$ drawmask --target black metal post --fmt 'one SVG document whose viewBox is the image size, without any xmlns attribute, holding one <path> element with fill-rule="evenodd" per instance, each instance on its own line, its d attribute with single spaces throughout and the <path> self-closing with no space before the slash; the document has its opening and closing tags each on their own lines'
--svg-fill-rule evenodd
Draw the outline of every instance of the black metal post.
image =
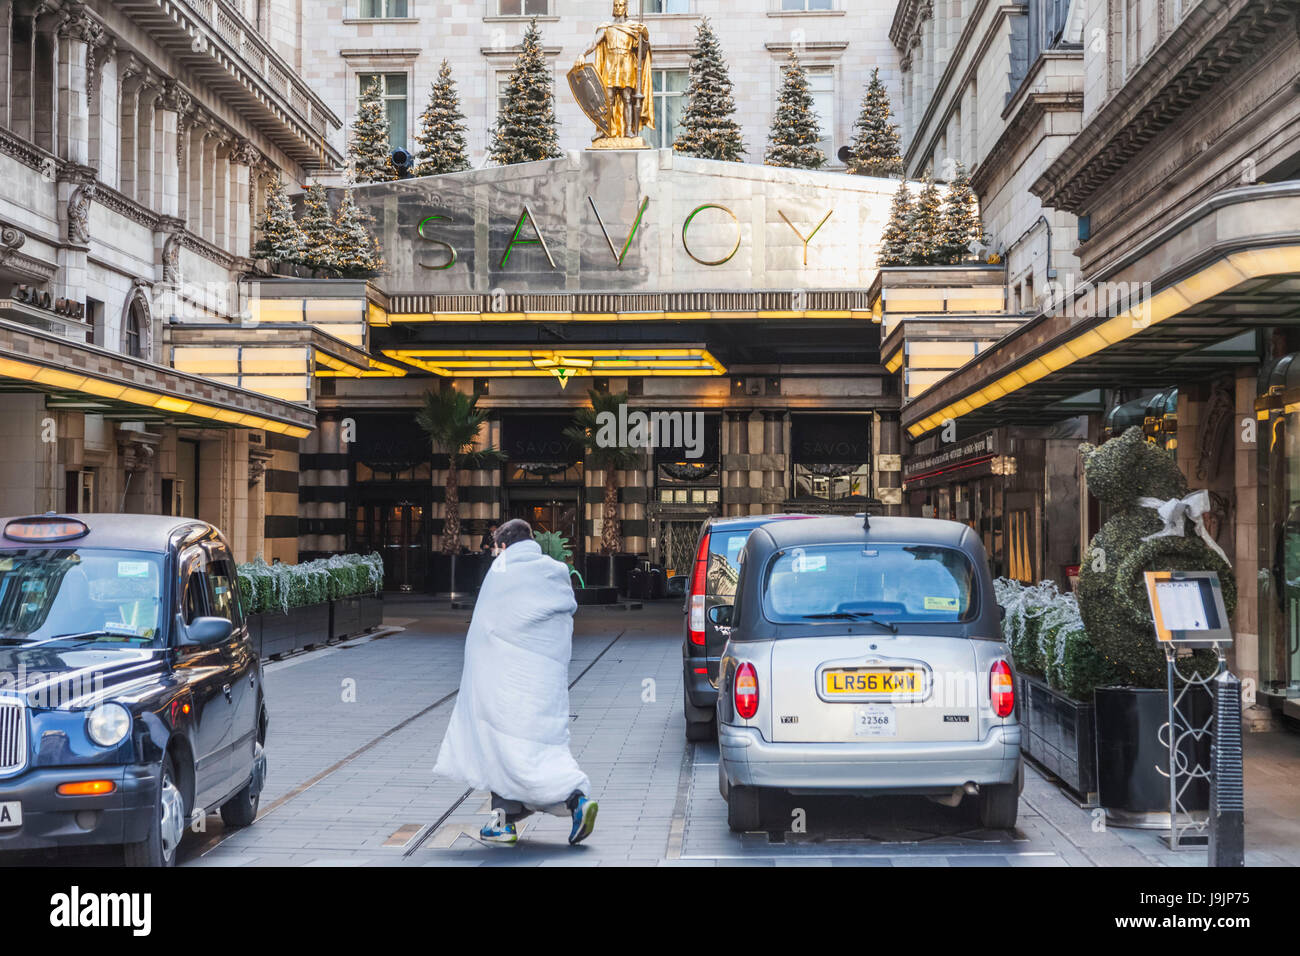
<svg viewBox="0 0 1300 956">
<path fill-rule="evenodd" d="M 1208 865 L 1219 867 L 1244 867 L 1244 787 L 1241 712 L 1241 681 L 1225 669 L 1216 678 L 1215 724 L 1216 730 L 1212 744 L 1212 764 L 1208 856 Z"/>
</svg>

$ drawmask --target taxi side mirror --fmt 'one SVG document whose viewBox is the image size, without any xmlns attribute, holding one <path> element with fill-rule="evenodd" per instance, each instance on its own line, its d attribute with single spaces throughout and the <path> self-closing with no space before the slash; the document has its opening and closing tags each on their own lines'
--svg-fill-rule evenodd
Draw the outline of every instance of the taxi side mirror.
<svg viewBox="0 0 1300 956">
<path fill-rule="evenodd" d="M 233 632 L 233 624 L 229 619 L 222 617 L 210 616 L 198 617 L 186 627 L 183 644 L 197 646 L 209 646 L 223 642 L 229 639 Z"/>
<path fill-rule="evenodd" d="M 707 616 L 709 621 L 714 624 L 721 627 L 728 627 L 732 625 L 733 611 L 733 605 L 716 605 L 708 609 Z"/>
</svg>

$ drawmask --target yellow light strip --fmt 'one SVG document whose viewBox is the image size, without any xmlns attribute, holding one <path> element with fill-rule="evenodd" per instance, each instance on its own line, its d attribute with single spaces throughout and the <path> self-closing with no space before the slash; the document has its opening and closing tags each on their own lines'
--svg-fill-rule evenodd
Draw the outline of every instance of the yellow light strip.
<svg viewBox="0 0 1300 956">
<path fill-rule="evenodd" d="M 726 368 L 704 348 L 665 347 L 661 348 L 621 349 L 582 348 L 560 350 L 546 349 L 483 349 L 405 349 L 383 350 L 387 357 L 415 365 L 432 373 L 448 377 L 478 376 L 485 377 L 505 377 L 529 375 L 552 375 L 554 369 L 563 368 L 574 374 L 694 375 L 725 375 Z"/>
<path fill-rule="evenodd" d="M 1300 246 L 1290 245 L 1234 253 L 1154 295 L 1149 299 L 1105 321 L 1016 370 L 1000 377 L 960 400 L 969 403 L 972 411 L 1044 377 L 1104 348 L 1117 343 L 1185 311 L 1188 307 L 1211 299 L 1248 280 L 1262 276 L 1300 272 Z M 959 402 L 953 402 L 919 422 L 907 427 L 909 435 L 914 438 L 966 412 L 957 412 Z"/>
<path fill-rule="evenodd" d="M 162 393 L 119 384 L 91 376 L 84 376 L 16 360 L 0 358 L 0 376 L 63 390 L 79 392 L 129 404 L 171 413 L 226 422 L 230 414 L 241 414 L 239 423 L 247 427 L 264 429 L 300 438 L 311 434 L 311 429 L 276 421 L 247 413 L 236 413 Z"/>
<path fill-rule="evenodd" d="M 836 319 L 870 321 L 880 321 L 867 310 L 843 310 L 667 311 L 600 313 L 552 312 L 487 312 L 391 313 L 386 316 L 389 324 L 410 323 L 523 322 L 615 322 L 762 319 Z"/>
</svg>

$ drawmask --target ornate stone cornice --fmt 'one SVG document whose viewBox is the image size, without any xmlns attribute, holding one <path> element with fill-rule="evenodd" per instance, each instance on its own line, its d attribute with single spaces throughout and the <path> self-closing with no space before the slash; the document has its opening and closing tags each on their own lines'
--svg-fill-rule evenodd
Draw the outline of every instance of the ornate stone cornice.
<svg viewBox="0 0 1300 956">
<path fill-rule="evenodd" d="M 64 8 L 61 21 L 56 32 L 61 38 L 77 40 L 93 45 L 100 43 L 104 35 L 104 27 L 86 11 L 84 3 L 76 2 Z"/>
<path fill-rule="evenodd" d="M 1229 4 L 1213 7 L 1202 3 L 1192 7 L 1157 53 L 1172 51 L 1168 56 L 1153 55 L 1094 115 L 1092 119 L 1042 176 L 1030 188 L 1047 206 L 1082 215 L 1094 195 L 1162 131 L 1169 127 L 1206 93 L 1241 64 L 1257 55 L 1284 31 L 1294 29 L 1292 23 L 1300 14 L 1300 0 L 1246 0 L 1228 14 Z"/>
<path fill-rule="evenodd" d="M 67 238 L 69 242 L 84 245 L 90 242 L 89 223 L 90 204 L 96 198 L 97 184 L 92 181 L 78 184 L 67 201 L 66 211 L 67 219 Z"/>
<path fill-rule="evenodd" d="M 4 265 L 9 259 L 16 255 L 18 249 L 26 242 L 26 235 L 16 227 L 7 225 L 0 225 L 0 265 Z"/>
<path fill-rule="evenodd" d="M 260 152 L 247 140 L 239 139 L 234 142 L 230 155 L 230 161 L 235 164 L 249 166 L 255 166 L 261 158 Z"/>
<path fill-rule="evenodd" d="M 156 108 L 183 114 L 188 112 L 193 103 L 193 97 L 174 80 L 169 78 L 164 80 L 161 91 L 154 104 Z"/>
<path fill-rule="evenodd" d="M 101 182 L 98 186 L 94 198 L 99 204 L 131 220 L 146 226 L 151 229 L 156 229 L 159 221 L 160 216 L 125 195 Z"/>
<path fill-rule="evenodd" d="M 0 153 L 8 156 L 35 170 L 40 171 L 46 168 L 50 161 L 58 162 L 51 155 L 22 138 L 14 134 L 4 127 L 0 127 Z"/>
</svg>

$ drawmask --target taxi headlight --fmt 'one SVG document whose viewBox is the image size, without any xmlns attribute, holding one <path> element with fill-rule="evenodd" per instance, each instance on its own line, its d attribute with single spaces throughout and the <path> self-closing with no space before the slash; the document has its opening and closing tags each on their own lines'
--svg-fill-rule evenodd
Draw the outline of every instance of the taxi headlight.
<svg viewBox="0 0 1300 956">
<path fill-rule="evenodd" d="M 87 717 L 87 733 L 91 740 L 99 746 L 108 747 L 115 746 L 127 736 L 131 728 L 131 717 L 126 708 L 119 704 L 110 702 L 97 706 Z"/>
</svg>

